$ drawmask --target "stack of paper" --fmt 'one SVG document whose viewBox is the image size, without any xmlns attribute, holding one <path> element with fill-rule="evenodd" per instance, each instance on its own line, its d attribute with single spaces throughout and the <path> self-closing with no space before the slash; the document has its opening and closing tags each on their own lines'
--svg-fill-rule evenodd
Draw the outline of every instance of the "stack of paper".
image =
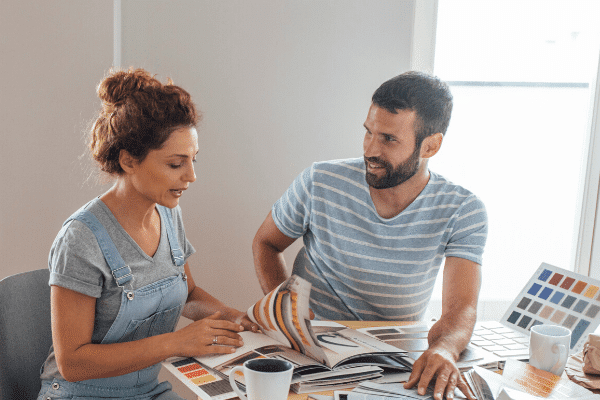
<svg viewBox="0 0 600 400">
<path fill-rule="evenodd" d="M 305 393 L 318 392 L 326 390 L 335 390 L 349 388 L 353 387 L 365 380 L 376 379 L 382 377 L 382 369 L 377 367 L 369 366 L 353 367 L 343 368 L 338 370 L 305 375 L 295 374 L 292 379 L 291 390 L 296 393 L 300 394 Z"/>
<path fill-rule="evenodd" d="M 391 399 L 414 400 L 433 400 L 433 393 L 431 387 L 425 395 L 418 395 L 416 389 L 405 389 L 402 383 L 392 383 L 386 384 L 371 382 L 363 382 L 349 393 L 347 399 L 350 400 L 384 400 Z"/>
</svg>

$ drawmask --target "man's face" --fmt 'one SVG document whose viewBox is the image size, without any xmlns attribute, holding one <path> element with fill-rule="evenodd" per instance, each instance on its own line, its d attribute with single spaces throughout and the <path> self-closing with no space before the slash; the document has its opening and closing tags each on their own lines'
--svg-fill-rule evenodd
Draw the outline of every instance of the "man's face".
<svg viewBox="0 0 600 400">
<path fill-rule="evenodd" d="M 415 134 L 414 127 L 416 116 L 416 112 L 412 110 L 399 110 L 397 114 L 390 113 L 386 109 L 371 105 L 367 118 L 364 124 L 366 131 L 363 145 L 366 170 L 366 180 L 369 186 L 375 189 L 385 189 L 397 186 L 407 181 L 416 174 L 421 163 L 420 154 L 420 146 L 415 146 Z"/>
</svg>

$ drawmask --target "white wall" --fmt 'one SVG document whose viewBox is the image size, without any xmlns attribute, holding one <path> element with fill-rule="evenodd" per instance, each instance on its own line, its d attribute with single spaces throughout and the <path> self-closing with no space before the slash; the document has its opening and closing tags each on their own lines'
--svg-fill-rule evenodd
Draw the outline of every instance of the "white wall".
<svg viewBox="0 0 600 400">
<path fill-rule="evenodd" d="M 196 282 L 214 295 L 243 310 L 262 296 L 252 262 L 251 243 L 254 235 L 273 204 L 301 171 L 315 161 L 330 159 L 362 156 L 363 125 L 373 92 L 383 81 L 409 69 L 413 10 L 413 1 L 354 1 L 342 0 L 282 1 L 266 0 L 242 1 L 209 1 L 188 0 L 175 2 L 122 0 L 122 66 L 142 66 L 164 78 L 168 76 L 189 91 L 205 116 L 199 131 L 200 150 L 196 171 L 198 179 L 181 199 L 187 235 L 199 253 L 189 260 Z M 289 266 L 300 244 L 298 240 L 286 255 Z"/>
<path fill-rule="evenodd" d="M 86 201 L 99 193 L 99 187 L 84 182 L 88 172 L 83 170 L 86 163 L 77 159 L 85 150 L 83 135 L 84 127 L 94 115 L 100 103 L 95 96 L 95 87 L 112 63 L 112 2 L 104 0 L 55 0 L 51 1 L 1 0 L 0 7 L 0 162 L 2 172 L 0 176 L 0 252 L 1 256 L 0 279 L 18 272 L 46 268 L 48 251 L 55 236 L 66 217 Z"/>
<path fill-rule="evenodd" d="M 197 167 L 198 180 L 182 198 L 187 231 L 198 252 L 191 261 L 197 283 L 237 307 L 245 308 L 261 294 L 254 274 L 250 246 L 254 234 L 273 203 L 301 170 L 316 160 L 361 156 L 362 126 L 373 90 L 385 80 L 409 68 L 414 0 L 396 1 L 343 0 L 251 1 L 164 1 L 122 0 L 122 66 L 143 66 L 162 78 L 169 77 L 192 93 L 204 116 L 200 131 L 201 150 Z M 113 62 L 113 2 L 106 0 L 55 0 L 51 2 L 24 0 L 1 0 L 0 5 L 0 51 L 2 55 L 0 89 L 1 145 L 0 248 L 3 260 L 0 279 L 18 272 L 47 267 L 47 252 L 65 217 L 91 198 L 107 189 L 88 176 L 94 167 L 88 162 L 85 143 L 87 127 L 100 106 L 94 89 Z M 289 253 L 298 251 L 299 243 Z"/>
</svg>

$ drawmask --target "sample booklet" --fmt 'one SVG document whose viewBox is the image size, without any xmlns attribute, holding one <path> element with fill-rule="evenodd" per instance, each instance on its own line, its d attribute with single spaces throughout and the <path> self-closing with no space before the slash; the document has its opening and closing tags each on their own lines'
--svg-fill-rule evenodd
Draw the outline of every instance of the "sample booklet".
<svg viewBox="0 0 600 400">
<path fill-rule="evenodd" d="M 311 287 L 310 282 L 293 275 L 248 310 L 248 317 L 260 326 L 261 332 L 240 332 L 245 344 L 232 354 L 221 354 L 190 358 L 172 358 L 162 364 L 203 399 L 218 400 L 236 397 L 229 384 L 228 377 L 231 370 L 249 360 L 259 358 L 275 358 L 287 360 L 295 366 L 292 381 L 292 391 L 302 393 L 353 387 L 362 381 L 381 377 L 383 371 L 405 372 L 410 370 L 410 365 L 402 359 L 406 352 L 366 334 L 333 322 L 310 320 L 308 303 Z M 236 374 L 235 379 L 243 386 L 243 375 Z"/>
</svg>

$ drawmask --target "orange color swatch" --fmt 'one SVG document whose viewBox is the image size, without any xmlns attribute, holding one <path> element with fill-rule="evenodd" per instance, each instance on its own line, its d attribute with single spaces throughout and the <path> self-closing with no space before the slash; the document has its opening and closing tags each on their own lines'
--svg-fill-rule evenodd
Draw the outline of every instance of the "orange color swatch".
<svg viewBox="0 0 600 400">
<path fill-rule="evenodd" d="M 581 294 L 581 293 L 585 287 L 586 287 L 587 283 L 583 281 L 578 281 L 573 288 L 572 291 L 573 292 L 577 294 Z"/>
</svg>

